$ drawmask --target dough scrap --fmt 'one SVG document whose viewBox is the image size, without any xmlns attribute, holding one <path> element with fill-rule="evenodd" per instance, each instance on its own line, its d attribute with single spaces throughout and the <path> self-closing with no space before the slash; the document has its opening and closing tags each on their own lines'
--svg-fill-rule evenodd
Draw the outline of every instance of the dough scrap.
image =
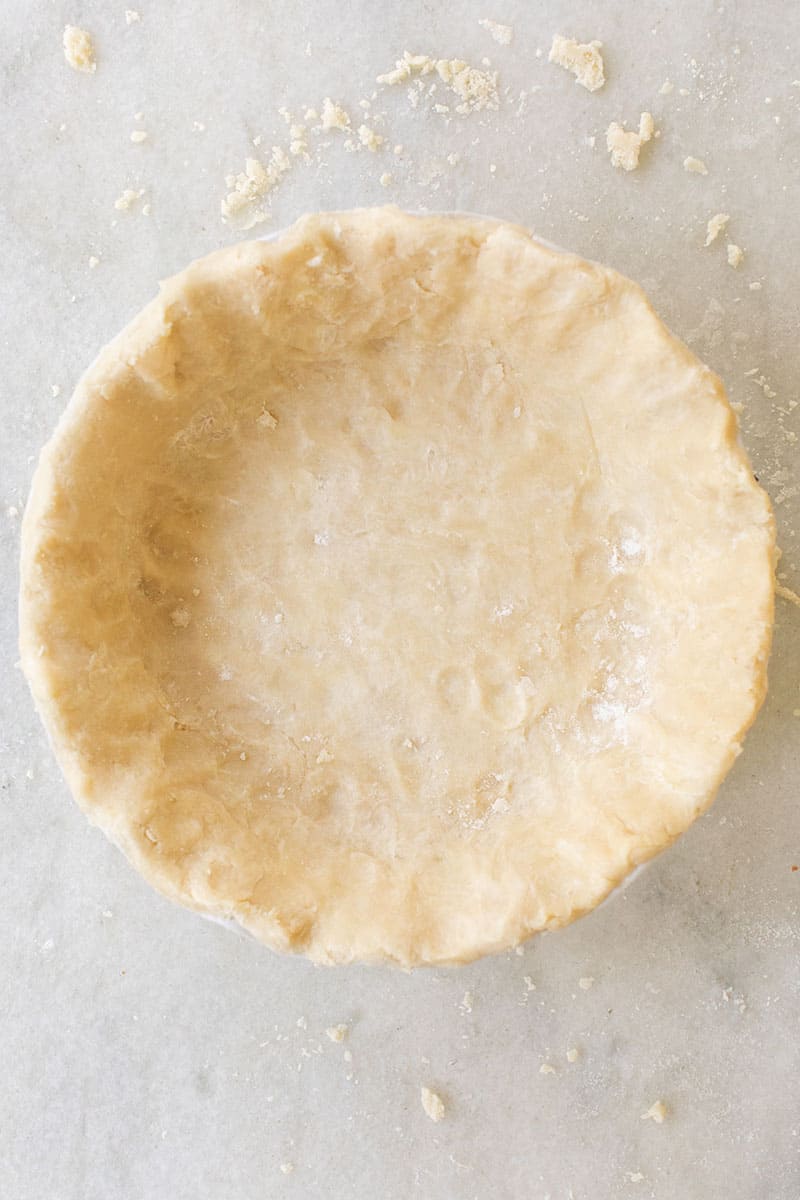
<svg viewBox="0 0 800 1200">
<path fill-rule="evenodd" d="M 729 265 L 735 269 L 740 266 L 744 258 L 744 252 L 741 247 L 734 243 L 728 242 L 726 247 L 727 261 Z"/>
<path fill-rule="evenodd" d="M 66 61 L 74 70 L 85 73 L 94 73 L 96 69 L 95 50 L 92 37 L 88 32 L 75 26 L 67 25 L 63 33 L 63 48 Z"/>
<path fill-rule="evenodd" d="M 628 172 L 638 168 L 642 146 L 651 140 L 655 133 L 653 117 L 649 112 L 643 112 L 640 117 L 638 131 L 629 131 L 615 121 L 609 125 L 606 135 L 607 148 L 611 156 L 611 164 Z"/>
<path fill-rule="evenodd" d="M 498 109 L 499 101 L 496 71 L 478 69 L 461 59 L 435 59 L 427 55 L 414 55 L 405 50 L 402 58 L 396 61 L 394 69 L 378 76 L 376 81 L 380 84 L 394 86 L 412 79 L 416 76 L 426 76 L 436 72 L 440 79 L 461 102 L 455 106 L 456 113 L 463 114 Z M 447 111 L 447 106 L 441 106 L 443 111 Z"/>
<path fill-rule="evenodd" d="M 513 27 L 500 23 L 488 18 L 478 20 L 478 25 L 486 30 L 497 43 L 504 46 L 509 46 L 513 38 Z"/>
<path fill-rule="evenodd" d="M 730 214 L 719 212 L 711 217 L 707 223 L 707 234 L 705 242 L 705 247 L 709 247 L 726 228 L 730 220 Z"/>
<path fill-rule="evenodd" d="M 431 1121 L 438 1123 L 442 1121 L 446 1113 L 446 1107 L 440 1095 L 430 1089 L 426 1086 L 422 1086 L 420 1090 L 420 1097 L 422 1106 L 424 1111 Z"/>
<path fill-rule="evenodd" d="M 663 327 L 639 288 L 613 271 L 541 245 L 521 228 L 484 219 L 417 216 L 385 208 L 307 216 L 272 242 L 241 242 L 194 263 L 170 281 L 86 372 L 38 466 L 23 523 L 21 661 L 62 767 L 79 804 L 159 891 L 200 912 L 234 919 L 268 945 L 327 963 L 383 959 L 407 965 L 466 961 L 568 922 L 597 905 L 633 868 L 672 842 L 710 803 L 764 697 L 773 607 L 774 525 L 767 497 L 752 477 L 721 382 Z"/>
<path fill-rule="evenodd" d="M 602 48 L 602 42 L 580 43 L 573 39 L 566 38 L 555 34 L 549 55 L 549 61 L 571 71 L 575 76 L 575 81 L 589 91 L 593 92 L 601 88 L 605 82 L 603 57 L 600 52 Z"/>
</svg>

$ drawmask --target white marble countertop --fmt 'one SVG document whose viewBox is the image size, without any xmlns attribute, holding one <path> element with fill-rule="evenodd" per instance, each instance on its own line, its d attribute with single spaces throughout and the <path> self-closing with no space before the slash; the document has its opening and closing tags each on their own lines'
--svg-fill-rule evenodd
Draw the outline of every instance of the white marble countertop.
<svg viewBox="0 0 800 1200">
<path fill-rule="evenodd" d="M 623 892 L 591 916 L 516 953 L 457 970 L 313 969 L 179 910 L 149 890 L 69 800 L 15 661 L 18 530 L 34 462 L 85 365 L 153 293 L 158 279 L 240 235 L 219 219 L 225 176 L 290 138 L 279 106 L 297 114 L 331 96 L 353 115 L 403 50 L 490 63 L 499 72 L 500 110 L 462 115 L 434 111 L 445 91 L 410 102 L 403 87 L 379 91 L 364 119 L 387 139 L 379 151 L 347 151 L 343 133 L 308 133 L 310 162 L 298 156 L 270 198 L 274 228 L 307 209 L 393 201 L 410 208 L 469 209 L 518 219 L 552 241 L 613 265 L 642 282 L 668 324 L 725 378 L 756 470 L 775 501 L 786 585 L 800 589 L 797 535 L 799 324 L 800 5 L 783 3 L 522 0 L 274 3 L 257 0 L 128 0 L 141 18 L 127 23 L 123 0 L 4 0 L 2 75 L 5 153 L 0 188 L 2 324 L 0 491 L 2 686 L 0 690 L 0 864 L 4 909 L 0 933 L 0 1195 L 15 1200 L 252 1200 L 264 1199 L 587 1200 L 797 1200 L 800 1190 L 800 847 L 797 816 L 800 611 L 779 599 L 769 700 L 713 810 Z M 555 31 L 604 42 L 608 84 L 591 95 L 546 58 Z M 652 111 L 662 137 L 645 148 L 638 173 L 614 171 L 603 146 L 609 121 L 636 123 L 642 110 Z M 66 22 L 90 29 L 98 47 L 95 75 L 70 71 L 60 49 Z M 730 238 L 746 251 L 738 271 L 727 266 L 724 240 L 704 249 L 706 220 L 720 210 L 731 213 Z M 433 1125 L 419 1105 L 422 1083 L 443 1094 L 448 1115 Z M 477 21 L 488 17 L 514 28 L 511 45 L 499 45 Z M 125 188 L 146 191 L 128 212 L 113 206 Z M 669 1110 L 662 1125 L 641 1117 L 660 1098 Z M 350 1037 L 337 1045 L 323 1031 L 345 1021 Z M 707 176 L 684 171 L 687 155 L 705 160 Z"/>
</svg>

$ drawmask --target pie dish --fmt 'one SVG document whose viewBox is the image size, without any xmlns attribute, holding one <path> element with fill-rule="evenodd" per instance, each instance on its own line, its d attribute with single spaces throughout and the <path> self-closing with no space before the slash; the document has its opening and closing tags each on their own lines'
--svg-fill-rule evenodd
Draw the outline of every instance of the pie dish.
<svg viewBox="0 0 800 1200">
<path fill-rule="evenodd" d="M 274 949 L 300 951 L 317 961 L 387 960 L 405 965 L 468 961 L 588 912 L 634 869 L 673 841 L 710 803 L 764 697 L 773 608 L 774 528 L 768 500 L 752 476 L 721 382 L 666 330 L 637 286 L 613 271 L 551 248 L 507 222 L 380 209 L 306 216 L 272 242 L 245 242 L 207 256 L 171 279 L 85 373 L 38 465 L 22 531 L 21 661 L 76 801 L 159 891 L 203 913 L 233 919 Z"/>
</svg>

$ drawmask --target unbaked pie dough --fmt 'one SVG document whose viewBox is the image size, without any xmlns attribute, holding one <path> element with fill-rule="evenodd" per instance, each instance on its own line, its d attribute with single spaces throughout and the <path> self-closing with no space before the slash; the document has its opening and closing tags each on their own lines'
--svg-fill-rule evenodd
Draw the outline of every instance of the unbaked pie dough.
<svg viewBox="0 0 800 1200">
<path fill-rule="evenodd" d="M 21 634 L 24 668 L 72 790 L 83 808 L 158 889 L 193 909 L 234 919 L 268 945 L 326 962 L 384 959 L 407 965 L 471 960 L 589 911 L 636 866 L 666 846 L 708 806 L 763 698 L 773 609 L 773 523 L 766 495 L 753 480 L 721 382 L 661 325 L 640 289 L 611 270 L 545 247 L 520 228 L 483 219 L 407 215 L 390 208 L 306 217 L 272 243 L 245 242 L 206 257 L 163 285 L 158 297 L 109 345 L 81 381 L 37 471 L 24 525 Z"/>
</svg>

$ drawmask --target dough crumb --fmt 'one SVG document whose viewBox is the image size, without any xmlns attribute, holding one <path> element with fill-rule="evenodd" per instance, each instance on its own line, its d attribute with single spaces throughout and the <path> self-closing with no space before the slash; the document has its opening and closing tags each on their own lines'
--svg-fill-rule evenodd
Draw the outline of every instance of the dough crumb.
<svg viewBox="0 0 800 1200">
<path fill-rule="evenodd" d="M 587 43 L 580 43 L 573 39 L 569 39 L 555 34 L 549 54 L 549 61 L 570 71 L 576 76 L 576 82 L 590 92 L 594 92 L 603 86 L 605 82 L 603 57 L 600 53 L 602 43 L 595 41 Z"/>
<path fill-rule="evenodd" d="M 358 133 L 359 139 L 362 145 L 372 152 L 376 152 L 384 142 L 384 138 L 374 130 L 365 124 L 358 127 Z"/>
<path fill-rule="evenodd" d="M 594 977 L 587 976 L 589 977 L 581 977 L 578 982 L 579 987 L 583 990 L 587 990 L 591 989 L 595 982 Z"/>
<path fill-rule="evenodd" d="M 280 1170 L 283 1174 L 287 1175 L 291 1174 L 294 1170 L 294 1164 L 290 1162 L 285 1162 L 280 1165 Z"/>
<path fill-rule="evenodd" d="M 683 161 L 684 170 L 689 173 L 699 174 L 704 176 L 708 174 L 708 170 L 704 161 L 693 156 L 689 156 Z"/>
<path fill-rule="evenodd" d="M 566 1055 L 567 1061 L 570 1063 L 574 1063 L 578 1060 L 579 1056 L 579 1050 L 576 1048 L 571 1048 L 567 1050 Z"/>
<path fill-rule="evenodd" d="M 478 20 L 478 25 L 486 30 L 498 44 L 507 46 L 511 43 L 513 36 L 513 31 L 512 27 L 497 22 L 487 18 Z"/>
<path fill-rule="evenodd" d="M 717 213 L 708 220 L 707 227 L 707 236 L 704 244 L 707 247 L 711 245 L 725 228 L 730 220 L 730 214 L 724 213 Z"/>
<path fill-rule="evenodd" d="M 88 260 L 88 264 L 90 269 L 95 269 L 99 264 L 100 260 L 96 255 L 91 255 Z"/>
<path fill-rule="evenodd" d="M 526 993 L 529 993 L 536 990 L 536 985 L 531 976 L 526 975 L 522 978 L 525 985 Z"/>
<path fill-rule="evenodd" d="M 320 119 L 322 130 L 333 130 L 350 131 L 351 127 L 350 119 L 346 111 L 339 105 L 334 102 L 327 96 L 323 101 Z"/>
<path fill-rule="evenodd" d="M 761 282 L 757 281 L 754 281 L 749 283 L 748 287 L 750 291 L 759 291 L 763 288 Z"/>
<path fill-rule="evenodd" d="M 289 152 L 293 157 L 302 156 L 308 157 L 308 151 L 307 130 L 305 126 L 300 124 L 291 124 L 290 129 L 290 137 Z"/>
<path fill-rule="evenodd" d="M 135 10 L 127 9 L 125 12 L 125 21 L 128 26 L 137 23 L 141 20 L 140 13 Z"/>
<path fill-rule="evenodd" d="M 131 132 L 130 137 L 131 143 L 140 144 L 146 141 L 148 137 L 147 131 L 142 130 L 135 130 Z"/>
<path fill-rule="evenodd" d="M 642 146 L 653 138 L 655 131 L 653 117 L 649 112 L 642 112 L 640 119 L 638 131 L 629 131 L 616 122 L 612 122 L 606 133 L 606 142 L 613 166 L 629 172 L 638 167 L 640 154 Z"/>
<path fill-rule="evenodd" d="M 727 261 L 729 265 L 735 269 L 739 267 L 744 257 L 744 252 L 741 247 L 731 242 L 727 242 Z"/>
<path fill-rule="evenodd" d="M 663 1101 L 657 1100 L 646 1112 L 641 1115 L 641 1120 L 652 1120 L 657 1124 L 662 1124 L 667 1114 L 667 1109 Z"/>
<path fill-rule="evenodd" d="M 634 1172 L 626 1172 L 627 1177 L 631 1183 L 635 1183 L 642 1182 L 645 1178 L 642 1172 L 638 1171 Z"/>
<path fill-rule="evenodd" d="M 272 413 L 265 409 L 256 419 L 256 423 L 260 426 L 272 430 L 276 428 L 279 423 Z"/>
<path fill-rule="evenodd" d="M 56 384 L 51 384 L 50 386 L 51 392 L 51 397 L 56 398 L 61 394 L 61 389 L 60 385 Z"/>
<path fill-rule="evenodd" d="M 128 211 L 144 194 L 144 189 L 135 190 L 133 189 L 125 189 L 117 199 L 114 204 L 115 209 L 119 211 Z"/>
<path fill-rule="evenodd" d="M 325 1031 L 328 1038 L 335 1043 L 342 1043 L 346 1038 L 349 1032 L 349 1028 L 346 1023 L 341 1023 L 334 1026 L 328 1027 Z"/>
<path fill-rule="evenodd" d="M 472 992 L 468 990 L 465 993 L 459 1005 L 460 1010 L 465 1014 L 471 1013 L 473 1009 L 473 996 Z"/>
<path fill-rule="evenodd" d="M 499 105 L 497 85 L 497 73 L 489 70 L 480 70 L 459 59 L 435 59 L 426 55 L 413 55 L 405 51 L 402 58 L 396 61 L 394 70 L 376 77 L 378 83 L 391 86 L 405 82 L 416 76 L 426 76 L 435 72 L 461 102 L 454 109 L 458 114 L 497 109 Z M 447 111 L 447 106 L 439 106 L 442 110 Z"/>
<path fill-rule="evenodd" d="M 556 1074 L 556 1070 L 554 1066 L 548 1062 L 544 1062 L 540 1067 L 540 1074 L 547 1075 Z"/>
<path fill-rule="evenodd" d="M 92 73 L 96 72 L 95 49 L 91 35 L 86 31 L 75 26 L 67 25 L 64 30 L 63 37 L 63 48 L 66 61 L 74 70 L 86 73 Z"/>
<path fill-rule="evenodd" d="M 674 89 L 674 84 L 667 78 L 664 82 L 659 89 L 659 94 L 663 95 L 667 95 L 671 93 Z"/>
<path fill-rule="evenodd" d="M 392 184 L 393 180 L 393 175 L 389 172 L 384 172 L 380 177 L 379 181 L 382 187 L 388 187 Z"/>
<path fill-rule="evenodd" d="M 227 176 L 226 183 L 231 190 L 221 203 L 221 213 L 224 221 L 233 218 L 243 218 L 242 229 L 248 229 L 259 223 L 268 219 L 269 215 L 263 208 L 258 207 L 258 203 L 274 188 L 282 177 L 291 168 L 291 160 L 280 146 L 273 146 L 271 156 L 265 167 L 258 159 L 246 158 L 244 171 L 234 176 Z"/>
<path fill-rule="evenodd" d="M 776 595 L 800 608 L 800 595 L 787 586 L 777 582 L 775 584 L 775 591 Z M 800 710 L 793 710 L 793 716 L 800 716 Z M 746 1011 L 746 1005 L 741 1010 Z"/>
<path fill-rule="evenodd" d="M 420 1090 L 420 1095 L 422 1107 L 427 1116 L 434 1122 L 437 1123 L 443 1119 L 446 1111 L 444 1102 L 440 1095 L 423 1085 Z"/>
<path fill-rule="evenodd" d="M 316 758 L 316 765 L 323 765 L 334 761 L 334 755 L 324 746 L 320 751 Z"/>
<path fill-rule="evenodd" d="M 171 612 L 171 620 L 173 625 L 177 628 L 187 628 L 191 620 L 191 615 L 187 609 L 183 607 L 179 607 Z"/>
</svg>

